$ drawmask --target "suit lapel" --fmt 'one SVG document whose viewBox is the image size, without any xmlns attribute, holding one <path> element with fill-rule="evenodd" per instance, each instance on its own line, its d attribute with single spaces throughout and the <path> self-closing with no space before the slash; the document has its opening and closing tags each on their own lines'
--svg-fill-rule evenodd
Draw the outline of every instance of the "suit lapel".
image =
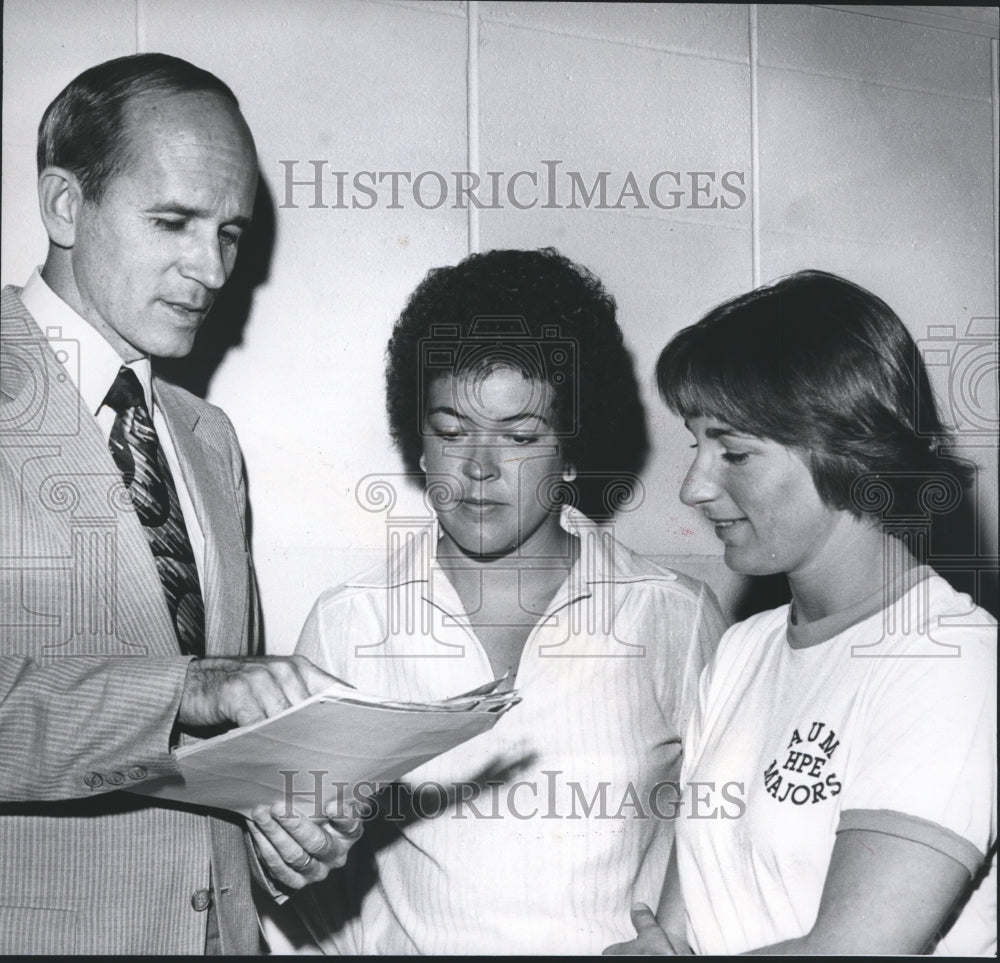
<svg viewBox="0 0 1000 963">
<path fill-rule="evenodd" d="M 196 512 L 205 542 L 203 586 L 206 620 L 206 655 L 243 655 L 246 650 L 247 623 L 248 559 L 238 496 L 234 486 L 231 447 L 222 448 L 200 421 L 204 402 L 195 404 L 188 395 L 169 383 L 154 378 L 154 391 L 168 424 L 184 480 Z"/>
<path fill-rule="evenodd" d="M 3 291 L 3 374 L 4 413 L 2 418 L 4 457 L 16 472 L 25 513 L 39 530 L 29 535 L 28 522 L 19 537 L 18 553 L 28 561 L 38 551 L 40 529 L 49 530 L 55 543 L 68 546 L 73 584 L 106 584 L 105 591 L 73 590 L 76 598 L 72 612 L 74 652 L 119 650 L 123 647 L 138 655 L 163 656 L 178 655 L 176 637 L 149 545 L 109 451 L 103 433 L 40 329 L 11 289 Z M 87 613 L 80 608 L 96 598 L 104 611 Z M 88 627 L 101 623 L 101 632 L 90 631 Z"/>
</svg>

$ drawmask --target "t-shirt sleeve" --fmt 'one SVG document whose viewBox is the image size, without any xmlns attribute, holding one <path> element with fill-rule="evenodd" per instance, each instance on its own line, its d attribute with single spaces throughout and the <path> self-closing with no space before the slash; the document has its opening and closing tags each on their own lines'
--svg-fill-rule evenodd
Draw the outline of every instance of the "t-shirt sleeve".
<svg viewBox="0 0 1000 963">
<path fill-rule="evenodd" d="M 984 631 L 956 627 L 942 631 L 942 641 L 960 645 L 956 657 L 887 657 L 870 676 L 871 687 L 865 719 L 859 720 L 865 737 L 852 747 L 845 777 L 839 829 L 868 829 L 916 840 L 948 854 L 974 873 L 996 836 L 996 658 L 994 641 Z"/>
</svg>

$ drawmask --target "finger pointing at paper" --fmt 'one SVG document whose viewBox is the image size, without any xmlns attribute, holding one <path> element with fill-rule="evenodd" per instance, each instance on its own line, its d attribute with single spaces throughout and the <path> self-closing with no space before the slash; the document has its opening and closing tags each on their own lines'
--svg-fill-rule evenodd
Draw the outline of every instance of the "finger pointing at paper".
<svg viewBox="0 0 1000 963">
<path fill-rule="evenodd" d="M 178 714 L 178 722 L 182 729 L 194 729 L 230 722 L 243 727 L 274 715 L 340 681 L 302 656 L 284 657 L 208 658 L 193 660 L 189 665 Z"/>
</svg>

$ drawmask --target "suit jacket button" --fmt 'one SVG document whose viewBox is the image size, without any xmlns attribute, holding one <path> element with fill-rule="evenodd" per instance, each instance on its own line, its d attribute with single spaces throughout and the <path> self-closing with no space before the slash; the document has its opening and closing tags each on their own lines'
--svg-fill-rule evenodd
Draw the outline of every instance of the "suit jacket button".
<svg viewBox="0 0 1000 963">
<path fill-rule="evenodd" d="M 115 771 L 108 774 L 106 778 L 109 785 L 120 786 L 125 783 L 125 777 L 121 772 Z"/>
<path fill-rule="evenodd" d="M 193 909 L 198 912 L 202 912 L 208 909 L 211 904 L 211 896 L 209 890 L 205 889 L 201 889 L 192 894 L 191 899 L 191 904 Z"/>
<path fill-rule="evenodd" d="M 148 773 L 146 768 L 142 766 L 134 766 L 129 769 L 127 773 L 128 777 L 133 780 L 141 780 L 146 778 Z"/>
<path fill-rule="evenodd" d="M 84 778 L 84 782 L 89 788 L 94 789 L 100 787 L 103 783 L 103 778 L 98 772 L 88 772 Z"/>
</svg>

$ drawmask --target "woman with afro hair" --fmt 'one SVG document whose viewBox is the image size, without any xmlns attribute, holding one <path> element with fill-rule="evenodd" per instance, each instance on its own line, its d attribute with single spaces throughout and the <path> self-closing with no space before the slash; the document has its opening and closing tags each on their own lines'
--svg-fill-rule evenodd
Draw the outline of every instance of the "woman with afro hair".
<svg viewBox="0 0 1000 963">
<path fill-rule="evenodd" d="M 370 801 L 366 830 L 343 871 L 296 898 L 320 947 L 333 953 L 508 954 L 594 953 L 630 932 L 627 908 L 632 899 L 656 898 L 672 845 L 682 734 L 700 673 L 725 624 L 708 587 L 632 553 L 613 536 L 613 515 L 639 497 L 638 477 L 647 446 L 643 409 L 611 296 L 593 274 L 552 250 L 494 250 L 430 272 L 407 302 L 387 346 L 387 405 L 392 437 L 432 511 L 425 528 L 402 539 L 378 567 L 320 596 L 303 630 L 298 651 L 361 690 L 407 701 L 441 699 L 502 679 L 522 700 L 489 731 L 425 764 Z"/>
</svg>

